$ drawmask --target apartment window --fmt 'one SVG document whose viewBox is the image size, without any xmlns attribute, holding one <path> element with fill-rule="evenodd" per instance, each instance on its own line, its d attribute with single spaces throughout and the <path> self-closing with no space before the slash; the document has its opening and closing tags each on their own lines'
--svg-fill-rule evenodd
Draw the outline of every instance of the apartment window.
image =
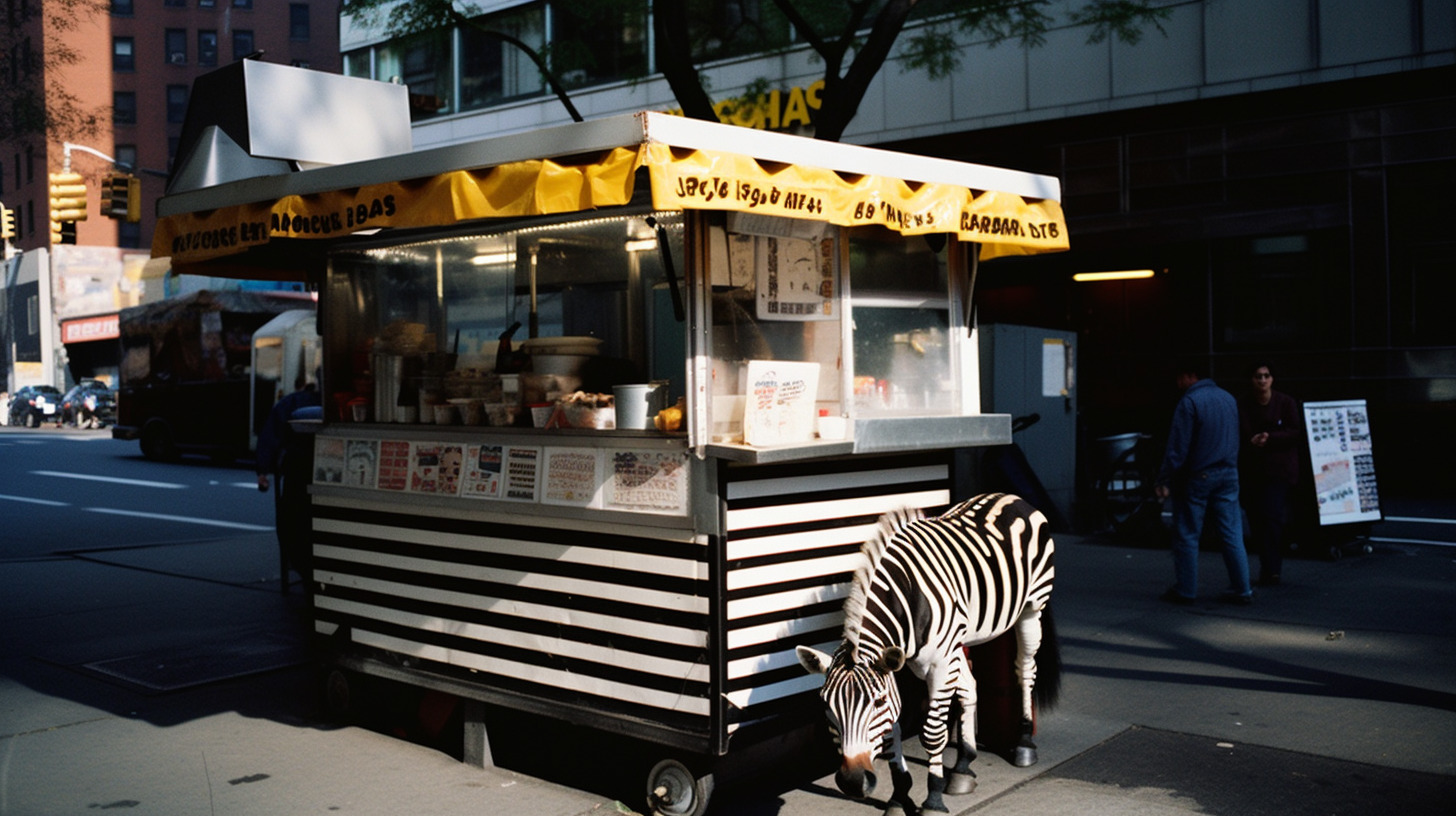
<svg viewBox="0 0 1456 816">
<path fill-rule="evenodd" d="M 114 146 L 113 155 L 116 161 L 118 168 L 131 173 L 136 173 L 138 168 L 137 149 L 135 145 L 127 144 L 119 144 Z"/>
<path fill-rule="evenodd" d="M 199 30 L 198 35 L 198 65 L 208 67 L 216 66 L 218 62 L 218 36 L 216 30 Z"/>
<path fill-rule="evenodd" d="M 113 124 L 135 124 L 137 111 L 136 96 L 135 92 L 114 92 L 113 97 Z"/>
<path fill-rule="evenodd" d="M 164 6 L 171 7 L 186 7 L 186 0 L 165 0 Z"/>
<path fill-rule="evenodd" d="M 198 8 L 212 8 L 216 6 L 215 0 L 198 0 Z"/>
<path fill-rule="evenodd" d="M 134 50 L 135 46 L 133 37 L 113 37 L 113 70 L 119 72 L 131 72 L 135 70 L 135 55 Z"/>
<path fill-rule="evenodd" d="M 110 7 L 110 11 L 113 16 L 132 16 L 134 12 L 134 5 L 132 0 L 112 0 Z"/>
<path fill-rule="evenodd" d="M 189 88 L 185 85 L 168 85 L 166 89 L 167 113 L 167 122 L 172 123 L 182 123 L 185 119 L 189 93 Z"/>
<path fill-rule="evenodd" d="M 306 41 L 310 39 L 310 10 L 308 5 L 301 3 L 292 3 L 289 7 L 289 17 L 290 23 L 289 34 L 290 40 L 299 41 Z"/>
<path fill-rule="evenodd" d="M 251 9 L 253 8 L 253 0 L 232 0 L 232 4 L 234 8 Z"/>
<path fill-rule="evenodd" d="M 254 34 L 252 30 L 234 29 L 232 36 L 232 57 L 233 61 L 239 60 L 252 53 L 256 50 L 254 46 Z"/>
<path fill-rule="evenodd" d="M 165 62 L 172 65 L 187 65 L 187 33 L 185 29 L 169 29 L 165 30 L 164 38 L 165 44 Z"/>
</svg>

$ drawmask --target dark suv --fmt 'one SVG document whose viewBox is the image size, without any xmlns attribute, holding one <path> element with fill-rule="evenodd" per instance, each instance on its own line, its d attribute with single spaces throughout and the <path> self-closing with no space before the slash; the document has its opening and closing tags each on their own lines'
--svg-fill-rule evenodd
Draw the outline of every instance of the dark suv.
<svg viewBox="0 0 1456 816">
<path fill-rule="evenodd" d="M 38 427 L 45 421 L 59 422 L 61 411 L 62 393 L 52 385 L 30 385 L 19 388 L 12 396 L 9 407 L 8 421 L 10 425 L 22 425 L 33 428 Z"/>
<path fill-rule="evenodd" d="M 85 379 L 65 393 L 61 403 L 61 420 L 63 424 L 73 424 L 79 427 L 97 428 L 116 423 L 116 394 L 104 381 L 93 379 Z"/>
</svg>

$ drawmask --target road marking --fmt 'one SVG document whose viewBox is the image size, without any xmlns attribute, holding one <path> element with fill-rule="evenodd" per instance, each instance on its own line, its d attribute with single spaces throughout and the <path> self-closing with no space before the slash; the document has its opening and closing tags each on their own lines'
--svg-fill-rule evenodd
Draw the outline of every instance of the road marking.
<svg viewBox="0 0 1456 816">
<path fill-rule="evenodd" d="M 86 511 L 101 513 L 134 517 L 187 523 L 252 531 L 272 531 L 276 528 L 272 525 L 257 525 L 235 522 L 152 513 L 97 507 L 87 507 Z"/>
<path fill-rule="evenodd" d="M 67 502 L 54 501 L 20 496 L 0 495 L 0 500 L 14 501 L 19 502 L 37 504 L 48 506 L 59 506 L 57 507 L 70 506 Z"/>
<path fill-rule="evenodd" d="M 187 485 L 175 483 L 170 483 L 114 477 L 110 477 L 42 470 L 30 472 L 35 475 L 103 482 L 136 486 L 151 487 L 170 489 L 186 489 Z"/>
</svg>

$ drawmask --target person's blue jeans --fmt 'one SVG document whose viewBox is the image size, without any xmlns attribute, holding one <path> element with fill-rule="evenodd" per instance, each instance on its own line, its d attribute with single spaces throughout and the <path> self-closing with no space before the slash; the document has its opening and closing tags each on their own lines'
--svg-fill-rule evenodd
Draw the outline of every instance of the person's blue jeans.
<svg viewBox="0 0 1456 816">
<path fill-rule="evenodd" d="M 1173 552 L 1177 593 L 1187 598 L 1195 598 L 1198 594 L 1199 542 L 1205 523 L 1213 525 L 1218 538 L 1229 577 L 1231 592 L 1247 597 L 1251 592 L 1247 555 L 1244 548 L 1237 468 L 1223 467 L 1193 474 L 1172 492 L 1174 532 Z"/>
</svg>

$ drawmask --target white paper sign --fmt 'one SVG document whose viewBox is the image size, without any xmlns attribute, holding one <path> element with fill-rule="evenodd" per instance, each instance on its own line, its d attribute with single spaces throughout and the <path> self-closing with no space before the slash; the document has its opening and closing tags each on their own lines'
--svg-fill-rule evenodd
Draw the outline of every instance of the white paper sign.
<svg viewBox="0 0 1456 816">
<path fill-rule="evenodd" d="M 1328 525 L 1381 520 L 1374 462 L 1369 416 L 1365 399 L 1304 403 L 1304 411 L 1320 524 Z"/>
<path fill-rule="evenodd" d="M 752 360 L 747 363 L 747 395 L 744 413 L 744 442 L 749 445 L 769 446 L 808 441 L 814 437 L 814 417 L 819 369 L 819 363 Z"/>
</svg>

